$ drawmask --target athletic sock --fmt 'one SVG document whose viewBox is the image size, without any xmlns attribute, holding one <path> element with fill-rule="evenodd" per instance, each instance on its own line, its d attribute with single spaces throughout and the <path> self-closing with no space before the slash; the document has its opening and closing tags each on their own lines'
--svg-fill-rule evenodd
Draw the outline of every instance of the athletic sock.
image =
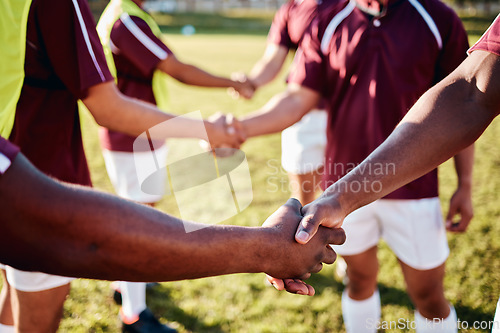
<svg viewBox="0 0 500 333">
<path fill-rule="evenodd" d="M 122 295 L 122 304 L 121 315 L 128 319 L 138 318 L 139 314 L 147 308 L 146 301 L 146 283 L 138 282 L 121 282 L 120 287 Z"/>
<path fill-rule="evenodd" d="M 456 312 L 454 307 L 450 303 L 450 313 L 447 318 L 440 320 L 436 320 L 428 319 L 423 316 L 418 311 L 415 311 L 415 315 L 416 333 L 430 333 L 435 332 L 450 333 L 454 333 L 458 332 L 457 327 L 457 317 Z"/>
<path fill-rule="evenodd" d="M 0 324 L 0 333 L 15 333 L 16 331 L 14 326 L 8 325 Z"/>
<path fill-rule="evenodd" d="M 367 333 L 376 332 L 379 324 L 381 313 L 380 295 L 377 289 L 374 294 L 367 299 L 358 301 L 351 299 L 348 295 L 347 290 L 344 290 L 342 297 L 342 310 L 345 327 L 347 333 Z"/>
</svg>

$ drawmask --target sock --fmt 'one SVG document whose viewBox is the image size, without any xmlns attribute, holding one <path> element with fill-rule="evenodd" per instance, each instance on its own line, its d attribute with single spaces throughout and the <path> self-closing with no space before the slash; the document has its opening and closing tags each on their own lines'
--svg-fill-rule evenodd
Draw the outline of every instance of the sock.
<svg viewBox="0 0 500 333">
<path fill-rule="evenodd" d="M 16 331 L 14 326 L 8 325 L 0 324 L 0 333 L 15 333 Z"/>
<path fill-rule="evenodd" d="M 129 319 L 136 318 L 140 315 L 139 314 L 147 308 L 146 303 L 146 283 L 138 282 L 120 282 L 120 287 L 122 295 L 122 305 L 121 314 Z"/>
<path fill-rule="evenodd" d="M 347 333 L 361 333 L 376 332 L 378 327 L 381 314 L 381 308 L 379 291 L 377 290 L 367 299 L 359 301 L 351 299 L 348 295 L 347 290 L 345 290 L 342 295 L 342 309 L 343 317 Z"/>
<path fill-rule="evenodd" d="M 417 311 L 415 311 L 415 315 L 416 333 L 428 333 L 435 332 L 450 333 L 454 333 L 458 332 L 457 325 L 457 316 L 454 307 L 450 304 L 450 313 L 447 318 L 441 320 L 433 319 L 435 320 L 425 318 Z"/>
<path fill-rule="evenodd" d="M 495 316 L 493 321 L 493 325 L 491 333 L 500 333 L 500 297 L 497 304 L 497 306 Z"/>
</svg>

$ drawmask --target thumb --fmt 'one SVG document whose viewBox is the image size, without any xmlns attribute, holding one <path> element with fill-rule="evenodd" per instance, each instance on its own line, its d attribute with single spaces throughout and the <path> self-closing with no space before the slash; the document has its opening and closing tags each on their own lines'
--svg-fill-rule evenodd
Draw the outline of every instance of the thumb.
<svg viewBox="0 0 500 333">
<path fill-rule="evenodd" d="M 298 243 L 305 244 L 315 235 L 318 229 L 322 219 L 317 209 L 314 208 L 310 210 L 306 214 L 302 219 L 298 226 L 295 238 Z"/>
</svg>

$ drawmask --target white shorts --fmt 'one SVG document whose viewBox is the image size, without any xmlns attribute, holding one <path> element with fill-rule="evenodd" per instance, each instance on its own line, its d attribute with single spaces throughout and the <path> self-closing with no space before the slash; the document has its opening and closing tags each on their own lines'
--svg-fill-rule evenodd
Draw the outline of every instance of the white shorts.
<svg viewBox="0 0 500 333">
<path fill-rule="evenodd" d="M 313 110 L 308 113 L 298 122 L 283 131 L 281 139 L 282 143 L 282 166 L 288 172 L 296 174 L 303 174 L 310 173 L 320 168 L 324 164 L 325 150 L 327 140 L 326 136 L 327 120 L 327 112 L 324 110 Z"/>
<path fill-rule="evenodd" d="M 449 254 L 449 250 L 439 197 L 411 200 L 397 200 L 381 199 L 355 211 L 346 217 L 342 226 L 347 234 L 346 242 L 342 245 L 331 245 L 338 254 L 346 256 L 359 254 L 378 244 L 380 238 L 382 237 L 400 260 L 414 269 L 427 270 L 437 267 L 445 262 Z"/>
<path fill-rule="evenodd" d="M 150 163 L 151 159 L 151 152 L 123 152 L 103 150 L 104 159 L 108 175 L 117 195 L 121 197 L 141 203 L 154 203 L 160 201 L 164 194 L 167 182 L 167 172 L 165 167 L 167 160 L 168 147 L 164 145 L 155 150 L 155 156 L 160 168 L 156 171 L 159 173 L 155 175 L 157 181 L 153 184 L 148 184 L 148 188 L 153 194 L 146 193 L 142 191 L 141 186 L 136 169 L 136 162 L 138 166 L 144 163 Z M 157 186 L 156 188 L 152 189 L 150 185 Z"/>
<path fill-rule="evenodd" d="M 3 269 L 6 269 L 6 274 L 7 280 L 10 286 L 20 291 L 27 292 L 35 292 L 47 290 L 65 285 L 70 283 L 74 278 L 47 274 L 38 272 L 30 272 L 18 270 L 9 266 L 5 265 Z"/>
</svg>

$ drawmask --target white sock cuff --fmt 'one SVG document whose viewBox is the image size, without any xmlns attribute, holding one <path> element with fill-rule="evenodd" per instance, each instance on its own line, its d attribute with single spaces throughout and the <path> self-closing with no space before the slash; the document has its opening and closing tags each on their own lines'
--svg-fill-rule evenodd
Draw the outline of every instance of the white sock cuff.
<svg viewBox="0 0 500 333">
<path fill-rule="evenodd" d="M 138 282 L 121 282 L 120 287 L 122 295 L 122 312 L 126 317 L 131 318 L 137 316 L 144 310 L 147 308 L 146 301 L 146 283 Z"/>
<path fill-rule="evenodd" d="M 0 333 L 15 333 L 16 331 L 14 326 L 8 325 L 0 324 Z"/>
<path fill-rule="evenodd" d="M 346 289 L 342 295 L 342 310 L 347 333 L 376 332 L 379 324 L 381 313 L 380 295 L 378 289 L 370 297 L 364 300 L 354 300 L 348 296 Z"/>
<path fill-rule="evenodd" d="M 450 303 L 450 313 L 447 318 L 441 319 L 428 319 L 421 315 L 418 310 L 415 311 L 415 315 L 416 333 L 428 333 L 435 332 L 450 333 L 454 333 L 458 332 L 457 325 L 457 315 L 454 307 Z"/>
</svg>

